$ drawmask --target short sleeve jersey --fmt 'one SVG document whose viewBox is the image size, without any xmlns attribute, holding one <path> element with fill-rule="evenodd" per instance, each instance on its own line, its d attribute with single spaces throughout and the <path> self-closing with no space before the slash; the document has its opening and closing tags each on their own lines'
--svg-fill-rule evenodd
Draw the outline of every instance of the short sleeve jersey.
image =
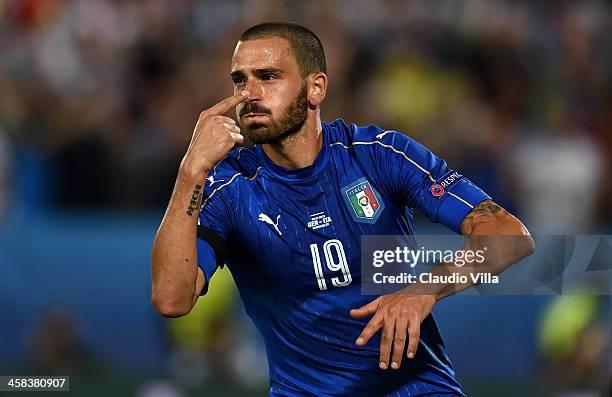
<svg viewBox="0 0 612 397">
<path fill-rule="evenodd" d="M 433 316 L 428 316 L 421 325 L 421 338 L 416 357 L 412 360 L 405 360 L 398 371 L 383 371 L 378 368 L 380 335 L 376 335 L 363 347 L 356 346 L 355 341 L 368 321 L 350 318 L 349 311 L 369 302 L 376 297 L 361 295 L 360 244 L 362 235 L 414 235 L 413 210 L 417 209 L 431 219 L 458 233 L 463 220 L 475 205 L 490 197 L 479 188 L 419 143 L 403 133 L 385 130 L 373 125 L 360 127 L 340 120 L 322 124 L 323 143 L 313 165 L 295 170 L 287 170 L 273 163 L 259 146 L 234 150 L 208 174 L 199 218 L 198 249 L 199 264 L 209 282 L 216 268 L 224 264 L 230 268 L 246 310 L 264 339 L 268 359 L 271 395 L 312 396 L 344 395 L 357 396 L 379 396 L 464 395 L 458 383 Z"/>
</svg>

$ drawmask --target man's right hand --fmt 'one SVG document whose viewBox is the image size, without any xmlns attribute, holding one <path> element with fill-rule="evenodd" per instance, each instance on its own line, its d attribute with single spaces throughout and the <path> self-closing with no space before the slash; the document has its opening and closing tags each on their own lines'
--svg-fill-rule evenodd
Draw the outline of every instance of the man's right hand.
<svg viewBox="0 0 612 397">
<path fill-rule="evenodd" d="M 191 141 L 186 153 L 181 163 L 181 170 L 191 178 L 202 179 L 217 163 L 223 159 L 236 144 L 241 144 L 244 139 L 235 121 L 231 118 L 223 115 L 231 109 L 247 99 L 249 95 L 248 91 L 243 91 L 222 101 L 201 113 L 195 127 Z"/>
</svg>

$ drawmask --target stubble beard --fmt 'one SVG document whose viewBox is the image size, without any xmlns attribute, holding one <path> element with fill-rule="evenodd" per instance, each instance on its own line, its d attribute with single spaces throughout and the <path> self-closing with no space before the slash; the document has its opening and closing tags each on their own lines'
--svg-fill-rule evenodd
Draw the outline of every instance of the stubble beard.
<svg viewBox="0 0 612 397">
<path fill-rule="evenodd" d="M 274 120 L 269 124 L 254 123 L 246 125 L 240 123 L 246 137 L 254 144 L 277 144 L 283 142 L 292 137 L 302 128 L 307 118 L 308 110 L 308 106 L 306 84 L 302 83 L 300 90 L 295 98 L 288 106 L 281 120 Z M 249 112 L 243 109 L 243 113 Z"/>
</svg>

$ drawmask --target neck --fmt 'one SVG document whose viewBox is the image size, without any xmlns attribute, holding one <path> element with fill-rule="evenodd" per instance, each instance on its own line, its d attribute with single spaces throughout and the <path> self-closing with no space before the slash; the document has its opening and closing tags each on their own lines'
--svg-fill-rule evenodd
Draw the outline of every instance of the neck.
<svg viewBox="0 0 612 397">
<path fill-rule="evenodd" d="M 268 144 L 263 144 L 262 148 L 265 153 L 272 162 L 286 169 L 297 169 L 306 167 L 313 164 L 322 146 L 323 140 L 322 128 L 319 111 L 317 111 L 316 116 L 307 118 L 300 130 L 283 140 L 279 142 Z"/>
</svg>

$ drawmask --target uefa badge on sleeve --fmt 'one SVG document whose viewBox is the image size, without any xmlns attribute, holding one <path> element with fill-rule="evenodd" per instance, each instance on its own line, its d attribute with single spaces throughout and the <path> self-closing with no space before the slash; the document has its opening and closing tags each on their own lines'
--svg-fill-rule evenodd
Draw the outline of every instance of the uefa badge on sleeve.
<svg viewBox="0 0 612 397">
<path fill-rule="evenodd" d="M 445 193 L 445 191 L 444 187 L 440 184 L 435 183 L 430 189 L 431 194 L 435 197 L 437 198 L 441 196 Z"/>
<path fill-rule="evenodd" d="M 356 222 L 369 223 L 375 223 L 382 212 L 384 208 L 384 204 L 379 194 L 366 178 L 361 178 L 344 187 L 342 190 L 345 194 L 345 200 L 351 214 Z"/>
<path fill-rule="evenodd" d="M 445 174 L 437 180 L 434 183 L 429 190 L 432 196 L 436 198 L 440 198 L 441 197 L 455 185 L 459 182 L 464 179 L 463 175 L 462 175 L 455 171 L 451 170 Z"/>
</svg>

